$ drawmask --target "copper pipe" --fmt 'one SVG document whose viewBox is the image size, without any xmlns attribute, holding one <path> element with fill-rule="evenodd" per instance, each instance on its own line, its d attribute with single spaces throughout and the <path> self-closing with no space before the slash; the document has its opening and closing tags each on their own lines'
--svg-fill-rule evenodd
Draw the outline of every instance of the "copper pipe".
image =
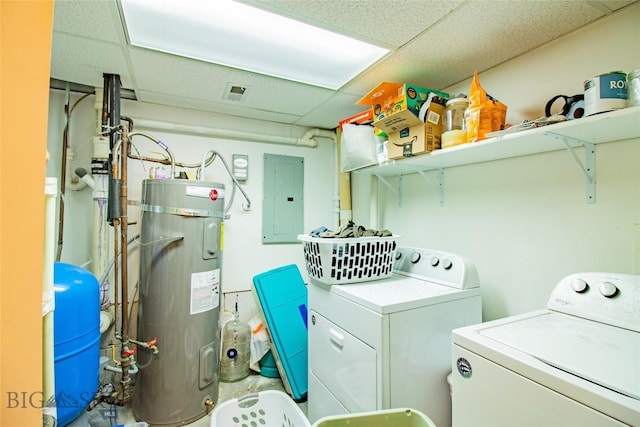
<svg viewBox="0 0 640 427">
<path fill-rule="evenodd" d="M 119 245 L 118 232 L 120 224 L 119 218 L 113 218 L 112 222 L 114 233 L 113 235 L 114 239 L 113 245 L 114 255 L 114 297 L 114 320 L 115 330 L 118 331 L 118 323 L 119 289 L 120 291 L 119 282 L 120 279 L 118 266 L 119 262 Z M 111 165 L 112 182 L 117 182 L 118 178 L 118 172 L 117 157 L 112 154 Z"/>
<path fill-rule="evenodd" d="M 167 165 L 171 165 L 171 160 L 167 158 L 157 158 L 142 156 L 131 153 L 128 156 L 130 159 L 137 160 L 153 162 L 162 164 Z M 175 167 L 194 168 L 199 167 L 201 163 L 195 163 L 191 164 L 179 162 L 175 162 Z M 213 154 L 207 159 L 205 166 L 209 166 L 212 163 L 216 156 L 217 155 Z"/>
<path fill-rule="evenodd" d="M 113 219 L 114 239 L 114 260 L 115 260 L 113 269 L 114 271 L 114 300 L 114 322 L 115 330 L 118 331 L 118 316 L 119 294 L 119 285 L 118 287 L 119 279 L 118 259 L 119 255 L 118 234 L 117 232 L 119 227 L 119 219 Z"/>
<path fill-rule="evenodd" d="M 122 141 L 120 149 L 121 154 L 120 158 L 121 198 L 121 210 L 120 225 L 121 247 L 122 271 L 121 270 L 122 306 L 122 338 L 123 348 L 128 342 L 128 271 L 127 264 L 128 256 L 128 247 L 127 243 L 128 237 L 128 228 L 127 207 L 128 197 L 127 174 L 127 157 L 130 147 L 128 133 L 126 129 L 122 128 Z"/>
<path fill-rule="evenodd" d="M 64 212 L 66 184 L 66 173 L 67 169 L 66 167 L 68 151 L 68 140 L 69 120 L 70 116 L 69 111 L 69 99 L 67 94 L 67 99 L 64 108 L 66 122 L 63 135 L 61 159 L 62 163 L 60 179 L 60 192 L 59 213 L 58 220 L 59 224 L 58 229 L 58 241 L 55 261 L 60 261 L 63 245 L 64 223 Z"/>
<path fill-rule="evenodd" d="M 104 74 L 103 100 L 102 111 L 102 127 L 101 132 L 105 131 L 108 125 L 109 119 L 109 82 L 110 80 L 107 74 Z"/>
<path fill-rule="evenodd" d="M 120 156 L 120 161 L 119 166 L 114 160 L 114 174 L 119 170 L 121 191 L 120 192 L 120 218 L 114 220 L 114 225 L 119 222 L 120 236 L 120 252 L 121 272 L 120 276 L 121 302 L 121 350 L 120 365 L 122 369 L 122 374 L 121 381 L 123 402 L 127 402 L 130 398 L 129 389 L 131 382 L 129 373 L 130 357 L 128 346 L 129 341 L 128 294 L 128 229 L 127 206 L 128 193 L 127 182 L 127 153 L 130 147 L 127 129 L 122 126 L 118 126 L 122 134 L 119 144 Z"/>
<path fill-rule="evenodd" d="M 137 155 L 132 153 L 131 152 L 128 156 L 128 157 L 135 160 L 139 160 L 153 162 L 168 165 L 172 164 L 170 160 L 166 158 L 155 158 Z M 181 166 L 180 164 L 176 163 L 175 165 L 177 166 Z"/>
</svg>

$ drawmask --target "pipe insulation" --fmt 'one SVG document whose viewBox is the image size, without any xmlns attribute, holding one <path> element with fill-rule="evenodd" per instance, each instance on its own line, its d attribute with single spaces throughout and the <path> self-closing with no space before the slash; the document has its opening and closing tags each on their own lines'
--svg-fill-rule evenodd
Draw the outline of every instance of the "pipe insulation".
<svg viewBox="0 0 640 427">
<path fill-rule="evenodd" d="M 315 148 L 318 144 L 315 138 L 319 137 L 328 138 L 335 142 L 336 138 L 335 132 L 318 128 L 309 130 L 300 138 L 231 130 L 203 126 L 173 123 L 140 118 L 134 118 L 136 128 L 141 128 L 150 130 L 163 131 L 174 133 L 216 137 L 228 139 L 288 145 Z"/>
</svg>

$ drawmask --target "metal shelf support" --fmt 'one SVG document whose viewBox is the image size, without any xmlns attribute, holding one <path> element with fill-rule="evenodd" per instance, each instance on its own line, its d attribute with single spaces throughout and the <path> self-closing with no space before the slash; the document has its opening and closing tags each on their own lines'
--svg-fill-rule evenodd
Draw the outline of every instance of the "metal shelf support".
<svg viewBox="0 0 640 427">
<path fill-rule="evenodd" d="M 547 132 L 548 135 L 561 140 L 578 165 L 579 168 L 585 177 L 585 182 L 586 202 L 592 204 L 596 203 L 596 190 L 595 167 L 595 145 L 591 143 L 563 135 L 551 132 Z M 580 159 L 576 153 L 573 145 L 581 145 L 584 149 L 585 158 L 584 162 Z"/>
<path fill-rule="evenodd" d="M 416 171 L 428 182 L 435 188 L 439 191 L 440 205 L 444 207 L 444 168 L 438 168 L 438 175 L 439 181 L 437 184 L 427 175 L 425 171 L 420 170 Z"/>
<path fill-rule="evenodd" d="M 377 174 L 375 174 L 378 180 L 388 187 L 398 198 L 398 206 L 402 208 L 402 175 L 398 176 L 398 183 L 397 187 L 393 186 L 390 182 L 385 179 L 383 175 Z"/>
<path fill-rule="evenodd" d="M 440 205 L 444 207 L 444 168 L 438 168 L 438 182 L 436 183 L 424 170 L 416 169 L 415 172 L 422 176 L 425 180 L 439 192 Z M 398 206 L 402 208 L 402 191 L 403 175 L 397 175 L 398 181 L 396 187 L 391 183 L 381 174 L 375 174 L 378 180 L 390 189 L 398 198 Z"/>
</svg>

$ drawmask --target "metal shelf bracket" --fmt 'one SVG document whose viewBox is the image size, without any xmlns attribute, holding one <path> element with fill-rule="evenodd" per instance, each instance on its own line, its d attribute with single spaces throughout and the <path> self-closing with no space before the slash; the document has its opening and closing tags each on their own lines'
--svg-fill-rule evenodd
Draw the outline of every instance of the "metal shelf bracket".
<svg viewBox="0 0 640 427">
<path fill-rule="evenodd" d="M 548 135 L 561 140 L 578 165 L 585 178 L 586 198 L 586 202 L 591 204 L 595 203 L 596 199 L 595 159 L 595 145 L 591 143 L 563 135 L 551 132 L 547 132 Z M 585 158 L 584 162 L 580 159 L 576 153 L 573 145 L 581 145 L 584 149 Z"/>
<path fill-rule="evenodd" d="M 439 191 L 440 205 L 444 207 L 444 168 L 438 168 L 438 175 L 439 181 L 437 184 L 427 175 L 425 171 L 419 170 L 418 169 L 418 173 L 428 182 L 435 188 Z"/>
<path fill-rule="evenodd" d="M 444 197 L 445 193 L 444 186 L 444 168 L 438 168 L 438 182 L 436 183 L 424 170 L 416 169 L 415 172 L 425 179 L 425 180 L 439 192 L 440 205 L 444 207 Z M 378 174 L 374 174 L 376 178 L 391 190 L 398 198 L 398 206 L 402 208 L 402 191 L 403 175 L 397 175 L 397 185 L 394 185 L 386 179 L 384 175 Z"/>
<path fill-rule="evenodd" d="M 398 198 L 398 206 L 402 208 L 402 175 L 398 176 L 398 182 L 397 187 L 392 185 L 390 182 L 385 179 L 383 175 L 377 174 L 375 174 L 376 178 L 390 189 Z"/>
</svg>

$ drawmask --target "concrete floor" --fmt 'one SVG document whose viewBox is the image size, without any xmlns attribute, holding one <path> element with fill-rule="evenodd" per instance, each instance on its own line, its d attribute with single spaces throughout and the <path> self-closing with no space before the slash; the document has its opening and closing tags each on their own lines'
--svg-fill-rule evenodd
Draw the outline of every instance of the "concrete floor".
<svg viewBox="0 0 640 427">
<path fill-rule="evenodd" d="M 104 404 L 101 404 L 92 410 L 84 413 L 68 426 L 71 427 L 108 427 L 120 425 L 128 426 L 133 425 L 137 426 L 130 407 L 117 407 Z M 284 386 L 281 378 L 268 378 L 252 372 L 253 373 L 243 380 L 231 383 L 225 383 L 221 382 L 219 388 L 219 403 L 249 394 L 266 390 L 275 390 L 284 391 Z M 192 423 L 185 425 L 191 427 L 208 427 L 211 423 L 211 416 L 208 415 Z M 307 401 L 297 403 L 300 408 L 305 415 L 307 414 Z"/>
</svg>

